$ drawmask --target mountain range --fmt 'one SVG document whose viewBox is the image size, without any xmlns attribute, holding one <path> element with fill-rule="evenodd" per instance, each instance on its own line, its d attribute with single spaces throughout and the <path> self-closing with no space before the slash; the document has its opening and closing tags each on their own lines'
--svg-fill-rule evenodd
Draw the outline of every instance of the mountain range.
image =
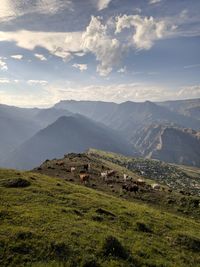
<svg viewBox="0 0 200 267">
<path fill-rule="evenodd" d="M 76 153 L 85 151 L 91 147 L 116 152 L 127 155 L 133 155 L 133 151 L 125 140 L 116 132 L 87 118 L 80 115 L 76 115 L 72 116 L 62 116 L 53 123 L 40 131 L 14 151 L 5 161 L 4 166 L 13 168 L 30 169 L 38 165 L 48 158 L 52 159 L 53 158 L 62 156 L 66 153 L 72 152 L 76 152 Z"/>
<path fill-rule="evenodd" d="M 186 128 L 184 129 L 169 125 L 162 125 L 158 124 L 152 125 L 144 127 L 137 131 L 132 140 L 136 147 L 141 153 L 143 157 L 148 158 L 158 159 L 166 162 L 180 164 L 185 165 L 200 166 L 200 144 L 199 133 L 194 130 L 188 129 Z"/>
<path fill-rule="evenodd" d="M 168 162 L 196 166 L 200 166 L 200 132 L 200 121 L 199 117 L 200 103 L 200 99 L 192 100 L 168 101 L 160 103 L 155 103 L 148 101 L 140 103 L 132 102 L 128 101 L 120 104 L 110 102 L 92 101 L 77 101 L 71 100 L 61 101 L 52 107 L 47 109 L 31 108 L 20 108 L 4 105 L 0 105 L 0 123 L 1 127 L 0 136 L 0 166 L 22 169 L 29 169 L 35 167 L 48 158 L 50 159 L 62 156 L 66 153 L 71 152 L 83 152 L 89 148 L 93 148 L 120 153 L 126 155 L 159 159 Z"/>
</svg>

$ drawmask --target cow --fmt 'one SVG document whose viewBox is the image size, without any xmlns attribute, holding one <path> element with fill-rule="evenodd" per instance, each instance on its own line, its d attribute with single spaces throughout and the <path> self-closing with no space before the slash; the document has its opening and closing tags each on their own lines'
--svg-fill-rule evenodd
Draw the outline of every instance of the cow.
<svg viewBox="0 0 200 267">
<path fill-rule="evenodd" d="M 58 166 L 63 166 L 64 164 L 64 162 L 62 161 L 58 162 L 55 164 Z"/>
<path fill-rule="evenodd" d="M 101 177 L 105 180 L 107 177 L 107 172 L 101 172 Z"/>
<path fill-rule="evenodd" d="M 80 179 L 81 183 L 88 184 L 90 180 L 90 175 L 86 173 L 80 173 L 79 177 L 80 175 Z"/>
<path fill-rule="evenodd" d="M 83 168 L 85 171 L 89 171 L 90 169 L 90 164 L 85 164 L 84 163 Z"/>
<path fill-rule="evenodd" d="M 139 192 L 139 188 L 136 184 L 132 184 L 128 185 L 129 184 L 123 184 L 122 187 L 122 189 L 126 191 L 131 193 L 132 192 L 136 193 L 135 194 Z"/>
<path fill-rule="evenodd" d="M 123 178 L 124 182 L 126 182 L 128 178 L 128 175 L 127 174 L 123 174 Z"/>
<path fill-rule="evenodd" d="M 160 190 L 160 185 L 158 184 L 153 184 L 152 187 L 154 190 Z"/>
<path fill-rule="evenodd" d="M 71 167 L 71 172 L 73 172 L 77 169 L 75 167 Z"/>
<path fill-rule="evenodd" d="M 107 170 L 107 176 L 110 177 L 115 175 L 116 173 L 117 172 L 113 170 L 109 170 L 108 172 Z"/>
<path fill-rule="evenodd" d="M 144 187 L 146 184 L 147 183 L 143 180 L 141 179 L 137 179 L 139 180 L 135 181 L 135 185 L 136 183 L 139 187 L 140 186 Z"/>
</svg>

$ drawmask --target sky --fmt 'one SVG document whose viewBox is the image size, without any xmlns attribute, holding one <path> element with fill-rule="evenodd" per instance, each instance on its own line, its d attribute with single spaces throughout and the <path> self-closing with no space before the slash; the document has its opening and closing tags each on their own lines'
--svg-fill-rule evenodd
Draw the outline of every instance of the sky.
<svg viewBox="0 0 200 267">
<path fill-rule="evenodd" d="M 0 11 L 0 103 L 24 107 L 49 107 L 64 99 L 113 101 L 118 103 L 126 101 L 160 101 L 180 99 L 200 98 L 200 0 L 194 0 L 45 0 L 1 0 Z"/>
</svg>

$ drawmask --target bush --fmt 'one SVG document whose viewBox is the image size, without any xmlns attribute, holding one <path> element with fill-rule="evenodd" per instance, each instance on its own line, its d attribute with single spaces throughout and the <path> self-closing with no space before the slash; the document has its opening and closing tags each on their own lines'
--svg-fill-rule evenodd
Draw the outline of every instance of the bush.
<svg viewBox="0 0 200 267">
<path fill-rule="evenodd" d="M 186 235 L 182 235 L 182 234 L 180 235 L 176 238 L 175 243 L 195 252 L 200 252 L 200 239 L 196 238 L 197 237 L 193 237 Z"/>
<path fill-rule="evenodd" d="M 16 235 L 16 238 L 22 240 L 30 239 L 34 237 L 34 234 L 31 232 L 26 232 L 20 231 L 22 232 L 18 232 Z"/>
<path fill-rule="evenodd" d="M 147 225 L 145 223 L 137 222 L 136 226 L 138 231 L 149 233 L 152 233 L 153 232 L 151 228 Z"/>
<path fill-rule="evenodd" d="M 70 249 L 68 245 L 67 245 L 63 242 L 59 243 L 51 243 L 50 248 L 50 255 L 49 255 L 52 260 L 64 261 L 68 259 L 70 254 Z"/>
<path fill-rule="evenodd" d="M 104 242 L 102 249 L 103 255 L 109 257 L 107 256 L 112 256 L 117 258 L 126 259 L 129 257 L 128 252 L 126 250 L 118 240 L 118 239 L 112 236 L 108 236 Z"/>
<path fill-rule="evenodd" d="M 30 186 L 31 184 L 30 182 L 24 179 L 20 178 L 15 178 L 17 179 L 13 179 L 7 180 L 8 181 L 4 182 L 4 186 L 10 188 L 22 188 Z"/>
</svg>

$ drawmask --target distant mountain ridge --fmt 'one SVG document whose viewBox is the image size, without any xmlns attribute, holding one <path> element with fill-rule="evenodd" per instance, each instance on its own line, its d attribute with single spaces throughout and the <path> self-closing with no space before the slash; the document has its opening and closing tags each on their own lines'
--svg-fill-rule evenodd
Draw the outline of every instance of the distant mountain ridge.
<svg viewBox="0 0 200 267">
<path fill-rule="evenodd" d="M 62 101 L 54 106 L 56 108 L 60 108 L 68 110 L 74 113 L 78 113 L 88 117 L 94 120 L 99 121 L 112 128 L 119 131 L 127 137 L 131 139 L 137 129 L 141 128 L 141 125 L 145 126 L 154 123 L 172 123 L 183 127 L 196 129 L 196 130 L 200 129 L 200 121 L 195 118 L 188 117 L 178 113 L 170 110 L 166 107 L 159 105 L 149 101 L 138 103 L 129 101 L 119 104 L 114 103 L 110 102 L 80 101 Z"/>
<path fill-rule="evenodd" d="M 180 113 L 180 114 L 194 118 L 198 120 L 200 120 L 200 99 L 190 99 L 188 100 L 181 100 L 169 101 L 157 103 L 158 104 L 162 106 L 164 106 L 168 108 L 173 111 Z"/>
<path fill-rule="evenodd" d="M 143 157 L 150 158 L 158 159 L 167 162 L 175 163 L 185 165 L 197 166 L 200 167 L 200 140 L 199 135 L 200 133 L 190 129 L 182 129 L 174 126 L 168 125 L 154 125 L 156 124 L 143 128 L 141 128 L 134 137 L 132 141 L 136 147 L 141 153 Z"/>
<path fill-rule="evenodd" d="M 61 117 L 52 124 L 40 131 L 17 149 L 10 156 L 4 163 L 4 165 L 10 168 L 30 169 L 39 165 L 48 158 L 52 159 L 53 158 L 62 156 L 66 153 L 73 152 L 83 152 L 90 148 L 104 149 L 104 150 L 121 153 L 127 155 L 133 155 L 133 149 L 130 148 L 129 144 L 114 131 L 107 128 L 80 115 L 75 116 Z"/>
<path fill-rule="evenodd" d="M 181 160 L 181 157 L 185 159 L 186 155 L 186 150 L 179 148 L 179 156 L 175 150 L 175 146 L 171 146 L 169 140 L 165 142 L 165 149 L 155 150 L 156 144 L 161 136 L 165 140 L 173 137 L 180 135 L 183 128 L 192 129 L 197 131 L 195 140 L 198 144 L 197 140 L 200 135 L 200 121 L 199 117 L 200 103 L 200 99 L 193 100 L 169 101 L 158 103 L 154 103 L 149 101 L 138 103 L 129 101 L 119 104 L 111 102 L 93 101 L 81 101 L 67 100 L 61 101 L 52 107 L 47 109 L 31 108 L 20 108 L 4 105 L 0 105 L 0 123 L 1 127 L 0 138 L 0 166 L 4 167 L 12 165 L 17 168 L 23 165 L 14 165 L 16 158 L 16 151 L 18 151 L 36 136 L 40 136 L 41 132 L 53 124 L 62 117 L 77 117 L 77 114 L 89 119 L 92 124 L 93 122 L 93 127 L 88 127 L 88 133 L 84 135 L 84 139 L 79 137 L 84 144 L 88 136 L 95 134 L 98 140 L 100 137 L 98 131 L 93 131 L 100 128 L 102 137 L 105 131 L 108 140 L 112 140 L 113 134 L 112 129 L 115 133 L 118 132 L 119 144 L 125 143 L 126 150 L 121 149 L 122 153 L 128 153 L 133 149 L 133 155 L 156 158 L 172 162 L 185 163 L 194 165 L 199 164 L 197 159 L 199 155 L 196 151 L 197 144 L 190 147 L 189 144 L 193 143 L 190 134 L 185 132 L 186 137 L 180 137 L 184 142 L 180 146 L 188 147 L 190 159 L 185 160 Z M 165 135 L 161 134 L 161 128 L 167 125 L 172 127 L 172 132 L 167 135 L 170 129 L 164 131 Z M 56 133 L 55 140 L 59 140 L 62 132 L 62 127 L 59 123 L 59 129 Z M 145 130 L 152 125 L 159 125 L 156 129 Z M 64 152 L 61 145 L 59 156 L 62 156 Z M 107 150 L 107 147 L 96 147 Z M 72 130 L 69 124 L 68 131 Z M 116 152 L 120 153 L 119 146 Z M 103 142 L 107 144 L 106 137 Z M 83 131 L 81 125 L 79 131 Z M 138 139 L 138 133 L 142 134 Z M 33 160 L 30 157 L 29 161 Z M 115 145 L 117 140 L 115 139 Z"/>
</svg>

